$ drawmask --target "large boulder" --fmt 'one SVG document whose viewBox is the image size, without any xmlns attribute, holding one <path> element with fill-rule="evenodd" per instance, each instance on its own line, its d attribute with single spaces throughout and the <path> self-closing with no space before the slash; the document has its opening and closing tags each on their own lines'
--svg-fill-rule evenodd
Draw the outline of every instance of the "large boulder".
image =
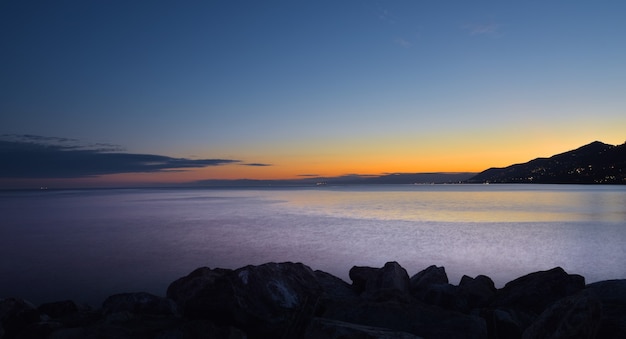
<svg viewBox="0 0 626 339">
<path fill-rule="evenodd" d="M 183 311 L 186 317 L 211 319 L 223 326 L 232 326 L 243 329 L 251 338 L 291 336 L 300 336 L 313 313 L 315 305 L 323 290 L 312 270 L 302 263 L 269 263 L 257 266 L 248 266 L 219 275 L 209 283 L 205 282 L 202 287 L 194 288 L 192 296 L 185 296 L 178 300 L 184 300 Z M 168 289 L 168 296 L 173 296 L 176 301 L 178 287 L 186 285 L 180 281 Z M 205 271 L 201 276 L 207 276 Z"/>
<path fill-rule="evenodd" d="M 44 303 L 38 307 L 38 311 L 50 317 L 55 319 L 69 316 L 73 316 L 79 312 L 79 308 L 77 304 L 71 300 L 65 300 L 63 301 Z"/>
<path fill-rule="evenodd" d="M 428 289 L 431 285 L 446 284 L 449 282 L 446 272 L 444 267 L 439 267 L 432 265 L 419 272 L 410 278 L 410 285 L 411 291 L 415 294 L 419 294 L 423 291 Z"/>
<path fill-rule="evenodd" d="M 353 266 L 349 271 L 349 277 L 352 282 L 352 286 L 355 292 L 360 295 L 365 292 L 369 281 L 375 281 L 377 274 L 378 276 L 379 269 L 377 268 L 361 266 Z"/>
<path fill-rule="evenodd" d="M 0 300 L 0 338 L 11 338 L 15 337 L 22 332 L 28 327 L 40 320 L 40 315 L 34 305 L 25 300 L 17 298 L 6 298 Z"/>
<path fill-rule="evenodd" d="M 417 298 L 422 301 L 430 305 L 434 305 L 445 309 L 468 313 L 470 309 L 467 301 L 465 297 L 461 292 L 460 287 L 450 284 L 434 284 L 421 291 Z"/>
<path fill-rule="evenodd" d="M 176 304 L 170 299 L 165 298 L 153 295 L 149 293 L 141 292 L 135 293 L 123 293 L 110 296 L 103 302 L 102 308 L 103 314 L 110 314 L 120 312 L 128 312 L 136 314 L 155 315 L 161 315 L 166 316 L 175 315 L 178 313 Z"/>
<path fill-rule="evenodd" d="M 459 284 L 459 292 L 465 300 L 466 305 L 470 309 L 485 307 L 495 295 L 497 290 L 492 279 L 484 275 L 480 275 L 474 278 L 464 275 Z"/>
<path fill-rule="evenodd" d="M 506 284 L 502 289 L 498 290 L 490 307 L 501 308 L 510 308 L 529 312 L 535 315 L 541 314 L 549 305 L 558 300 L 578 292 L 585 287 L 585 278 L 579 275 L 571 275 L 567 273 L 560 266 L 550 270 L 531 273 L 516 279 Z"/>
<path fill-rule="evenodd" d="M 389 294 L 410 295 L 410 283 L 407 271 L 396 262 L 388 262 L 381 268 L 361 267 L 355 266 L 350 270 L 349 275 L 352 280 L 355 291 L 361 295 L 375 297 L 381 294 Z"/>
<path fill-rule="evenodd" d="M 603 304 L 624 305 L 626 306 L 626 279 L 619 280 L 609 280 L 601 281 L 589 284 L 585 288 L 585 292 L 591 294 L 600 300 Z"/>
<path fill-rule="evenodd" d="M 357 296 L 356 292 L 351 285 L 341 279 L 330 274 L 322 271 L 317 270 L 314 273 L 318 281 L 322 288 L 324 297 L 336 299 L 337 298 L 352 298 Z"/>
<path fill-rule="evenodd" d="M 42 318 L 47 320 L 51 324 L 57 324 L 62 327 L 73 328 L 79 328 L 85 326 L 89 326 L 101 319 L 102 313 L 98 310 L 93 310 L 89 305 L 80 305 L 71 300 L 65 300 L 54 302 L 44 303 L 39 306 L 38 310 L 41 314 Z"/>
<path fill-rule="evenodd" d="M 412 295 L 418 299 L 428 304 L 438 306 L 446 309 L 466 312 L 470 309 L 462 296 L 458 287 L 448 283 L 448 278 L 444 267 L 439 267 L 432 265 L 419 272 L 410 278 L 410 290 Z"/>
<path fill-rule="evenodd" d="M 494 283 L 488 276 L 480 275 L 474 278 L 464 275 L 461 280 L 458 286 L 447 283 L 441 283 L 441 278 L 438 283 L 425 284 L 418 289 L 414 290 L 414 295 L 419 299 L 430 305 L 435 305 L 450 310 L 458 311 L 464 313 L 469 313 L 474 310 L 480 313 L 479 309 L 487 306 L 495 294 L 496 290 Z"/>
<path fill-rule="evenodd" d="M 581 291 L 585 285 L 583 276 L 567 274 L 560 266 L 550 270 L 531 273 L 516 279 L 506 284 L 503 288 L 498 290 L 487 307 L 480 311 L 481 315 L 487 322 L 491 338 L 520 338 L 524 332 L 550 305 L 559 300 Z"/>
<path fill-rule="evenodd" d="M 232 272 L 232 270 L 219 268 L 213 269 L 206 267 L 201 267 L 196 269 L 186 276 L 182 277 L 171 283 L 167 289 L 166 296 L 170 299 L 174 300 L 181 310 L 185 309 L 188 301 L 193 301 L 208 289 L 209 289 L 215 284 L 216 280 Z"/>
<path fill-rule="evenodd" d="M 602 303 L 603 317 L 602 322 L 598 334 L 598 338 L 626 338 L 626 280 L 607 280 L 589 284 L 585 289 L 585 293 L 598 299 Z"/>
<path fill-rule="evenodd" d="M 595 338 L 601 323 L 602 308 L 600 302 L 595 298 L 585 294 L 581 293 L 573 296 L 567 297 L 556 302 L 546 309 L 533 324 L 524 331 L 522 339 L 546 339 L 550 338 L 554 339 L 567 338 Z"/>
<path fill-rule="evenodd" d="M 480 316 L 486 321 L 489 337 L 493 339 L 520 339 L 525 329 L 535 320 L 536 316 L 520 310 L 505 308 L 484 308 L 479 311 Z"/>
</svg>

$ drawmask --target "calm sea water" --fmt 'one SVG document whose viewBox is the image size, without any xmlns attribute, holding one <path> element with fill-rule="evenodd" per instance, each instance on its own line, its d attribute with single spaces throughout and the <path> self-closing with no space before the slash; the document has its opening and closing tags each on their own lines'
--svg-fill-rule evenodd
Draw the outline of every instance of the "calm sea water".
<svg viewBox="0 0 626 339">
<path fill-rule="evenodd" d="M 499 286 L 526 273 L 560 266 L 570 273 L 583 274 L 588 282 L 626 277 L 626 187 L 610 186 L 526 185 L 401 185 L 263 189 L 151 189 L 0 192 L 0 297 L 19 296 L 36 303 L 68 299 L 99 306 L 105 297 L 114 293 L 140 291 L 163 295 L 169 283 L 201 266 L 232 268 L 272 261 L 296 261 L 333 274 L 349 282 L 348 271 L 354 265 L 383 266 L 386 261 L 398 261 L 412 275 L 432 264 L 445 267 L 451 282 L 457 285 L 462 275 L 488 274 Z"/>
</svg>

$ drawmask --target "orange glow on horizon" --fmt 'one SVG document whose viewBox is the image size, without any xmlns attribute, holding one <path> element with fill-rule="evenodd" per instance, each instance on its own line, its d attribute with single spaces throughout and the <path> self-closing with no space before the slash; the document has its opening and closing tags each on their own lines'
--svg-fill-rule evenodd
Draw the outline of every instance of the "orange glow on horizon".
<svg viewBox="0 0 626 339">
<path fill-rule="evenodd" d="M 273 152 L 271 156 L 254 150 L 243 153 L 231 158 L 244 159 L 250 162 L 245 162 L 195 168 L 147 173 L 128 173 L 79 178 L 53 179 L 21 179 L 0 181 L 0 188 L 22 187 L 31 188 L 47 187 L 54 188 L 131 187 L 191 184 L 205 180 L 234 180 L 241 179 L 264 180 L 289 180 L 316 177 L 337 177 L 347 175 L 383 175 L 391 173 L 472 172 L 478 173 L 492 167 L 503 167 L 532 160 L 538 157 L 547 157 L 580 147 L 595 140 L 578 141 L 554 137 L 550 139 L 510 139 L 497 145 L 475 138 L 468 138 L 463 142 L 450 139 L 446 142 L 438 142 L 437 147 L 425 145 L 421 147 L 405 146 L 411 143 L 401 143 L 405 147 L 390 147 L 381 142 L 363 143 L 360 148 L 352 148 L 355 144 L 339 144 L 333 147 L 329 146 L 309 149 L 302 147 L 294 149 L 288 147 L 278 148 L 270 148 Z M 251 166 L 250 163 L 268 164 L 268 166 Z"/>
</svg>

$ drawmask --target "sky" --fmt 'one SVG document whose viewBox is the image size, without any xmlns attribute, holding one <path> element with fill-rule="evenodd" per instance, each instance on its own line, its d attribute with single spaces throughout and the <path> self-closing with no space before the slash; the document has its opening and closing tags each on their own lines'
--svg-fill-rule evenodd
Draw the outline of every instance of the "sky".
<svg viewBox="0 0 626 339">
<path fill-rule="evenodd" d="M 0 188 L 38 185 L 93 186 L 191 182 L 208 179 L 289 179 L 314 176 L 369 175 L 422 172 L 477 172 L 565 152 L 596 140 L 615 145 L 626 142 L 626 1 L 602 1 L 303 1 L 36 1 L 0 1 L 0 163 Z"/>
</svg>

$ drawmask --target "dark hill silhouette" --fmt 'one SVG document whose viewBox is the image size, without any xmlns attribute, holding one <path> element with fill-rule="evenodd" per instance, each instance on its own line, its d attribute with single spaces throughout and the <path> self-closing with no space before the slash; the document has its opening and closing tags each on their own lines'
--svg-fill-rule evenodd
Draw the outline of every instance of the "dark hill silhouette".
<svg viewBox="0 0 626 339">
<path fill-rule="evenodd" d="M 467 172 L 449 173 L 441 172 L 439 173 L 393 173 L 382 175 L 349 175 L 333 177 L 320 177 L 316 176 L 290 180 L 259 180 L 247 179 L 225 180 L 204 180 L 193 183 L 194 185 L 223 186 L 251 187 L 260 186 L 317 186 L 321 184 L 326 185 L 358 185 L 381 184 L 442 184 L 459 183 L 472 177 L 477 173 L 473 172 Z"/>
<path fill-rule="evenodd" d="M 502 168 L 491 168 L 482 172 L 465 182 L 470 183 L 544 183 L 567 184 L 626 184 L 626 143 L 618 146 L 610 145 L 597 141 L 595 141 L 577 149 L 555 155 L 549 158 L 538 158 L 522 164 L 517 164 Z"/>
</svg>

